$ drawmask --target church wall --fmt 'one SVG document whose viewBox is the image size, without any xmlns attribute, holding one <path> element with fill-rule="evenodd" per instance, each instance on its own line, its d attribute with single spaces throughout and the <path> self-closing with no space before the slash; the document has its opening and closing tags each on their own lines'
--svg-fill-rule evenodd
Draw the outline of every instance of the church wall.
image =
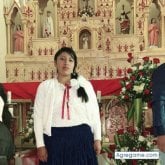
<svg viewBox="0 0 165 165">
<path fill-rule="evenodd" d="M 6 30 L 5 19 L 3 13 L 3 1 L 1 0 L 0 3 L 0 82 L 5 82 L 6 80 L 6 72 L 5 57 L 7 52 L 6 49 L 7 51 L 6 38 Z"/>
<path fill-rule="evenodd" d="M 8 44 L 6 56 L 6 76 L 8 82 L 27 81 L 42 81 L 48 78 L 52 78 L 56 72 L 53 63 L 53 56 L 58 49 L 64 46 L 68 46 L 73 47 L 77 54 L 78 58 L 78 66 L 77 71 L 89 79 L 104 79 L 119 78 L 125 75 L 127 68 L 131 66 L 127 61 L 128 53 L 132 53 L 135 62 L 141 61 L 144 56 L 149 56 L 152 58 L 160 58 L 162 64 L 165 60 L 165 38 L 164 40 L 165 28 L 165 2 L 162 0 L 156 0 L 157 4 L 151 4 L 151 0 L 130 0 L 88 0 L 84 1 L 62 0 L 45 0 L 43 4 L 41 0 L 28 0 L 26 4 L 22 5 L 15 2 L 4 10 L 6 20 L 8 20 L 6 27 L 8 31 Z M 159 38 L 159 42 L 157 46 L 149 46 L 148 35 L 148 28 L 152 17 L 156 17 L 156 19 L 160 25 Z M 13 35 L 15 31 L 15 25 L 20 23 L 23 31 L 24 39 L 24 48 L 20 51 L 15 51 L 14 48 Z M 52 18 L 52 24 L 54 28 L 54 32 L 49 34 L 45 37 L 43 24 L 48 10 L 50 13 Z M 79 8 L 83 8 L 87 1 L 95 10 L 92 16 L 83 15 Z M 128 17 L 130 21 L 120 24 L 123 17 Z M 130 23 L 130 28 L 123 30 L 120 25 L 125 26 Z M 152 12 L 153 8 L 156 12 Z M 156 13 L 154 15 L 149 13 Z"/>
</svg>

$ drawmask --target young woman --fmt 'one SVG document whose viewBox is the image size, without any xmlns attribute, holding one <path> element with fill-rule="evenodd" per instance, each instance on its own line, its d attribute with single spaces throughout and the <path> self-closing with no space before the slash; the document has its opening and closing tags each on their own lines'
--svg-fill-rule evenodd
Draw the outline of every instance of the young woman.
<svg viewBox="0 0 165 165">
<path fill-rule="evenodd" d="M 9 111 L 8 110 L 6 105 L 7 101 L 7 97 L 2 84 L 0 84 L 0 164 L 5 165 L 7 165 L 12 158 L 14 157 L 15 151 L 15 147 L 13 141 L 12 136 L 9 130 L 10 128 L 10 121 L 12 117 Z"/>
<path fill-rule="evenodd" d="M 38 88 L 35 100 L 34 109 L 34 128 L 35 132 L 38 155 L 40 161 L 40 165 L 98 165 L 96 155 L 100 153 L 101 147 L 101 128 L 99 112 L 99 108 L 97 102 L 96 96 L 92 87 L 91 83 L 81 76 L 76 73 L 77 62 L 77 58 L 75 53 L 71 48 L 67 47 L 63 47 L 55 53 L 54 62 L 57 69 L 57 78 L 47 80 L 41 83 Z"/>
</svg>

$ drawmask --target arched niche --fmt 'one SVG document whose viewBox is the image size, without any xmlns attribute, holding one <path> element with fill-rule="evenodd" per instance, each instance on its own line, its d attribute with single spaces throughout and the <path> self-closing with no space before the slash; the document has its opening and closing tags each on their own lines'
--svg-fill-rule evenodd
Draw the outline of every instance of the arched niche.
<svg viewBox="0 0 165 165">
<path fill-rule="evenodd" d="M 115 13 L 115 18 L 116 22 L 115 20 L 116 28 L 116 34 L 133 34 L 134 30 L 134 25 L 133 21 L 134 11 L 132 5 L 133 7 L 133 0 L 117 0 L 115 1 L 116 5 L 115 3 L 116 8 Z"/>
<path fill-rule="evenodd" d="M 88 29 L 84 29 L 80 31 L 79 36 L 79 49 L 91 49 L 91 33 Z"/>
<path fill-rule="evenodd" d="M 11 53 L 16 53 L 25 51 L 23 50 L 24 48 L 24 37 L 23 26 L 21 18 L 21 14 L 18 8 L 16 7 L 14 7 L 11 15 L 11 24 L 10 28 L 11 32 L 10 31 L 11 41 Z"/>
<path fill-rule="evenodd" d="M 149 11 L 148 26 L 148 41 L 149 45 L 147 45 L 151 48 L 154 48 L 161 47 L 161 25 L 162 21 L 161 18 L 161 14 L 160 7 L 157 0 L 153 0 L 150 5 L 149 7 Z"/>
<path fill-rule="evenodd" d="M 50 36 L 52 37 L 54 37 L 54 34 L 47 36 L 45 34 L 45 23 L 47 18 L 48 12 L 49 14 L 51 19 L 51 23 L 49 23 L 53 25 L 51 25 L 53 29 L 53 31 L 52 29 L 53 33 L 54 33 L 54 29 L 55 25 L 54 16 L 55 15 L 54 6 L 53 0 L 39 0 L 38 3 L 39 1 L 39 5 L 38 20 L 38 37 L 41 38 L 49 38 Z"/>
</svg>

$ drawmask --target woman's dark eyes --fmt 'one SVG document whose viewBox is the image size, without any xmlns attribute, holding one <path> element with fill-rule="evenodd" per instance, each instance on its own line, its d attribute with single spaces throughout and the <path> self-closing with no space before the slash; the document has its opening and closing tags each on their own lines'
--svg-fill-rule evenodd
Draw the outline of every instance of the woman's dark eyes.
<svg viewBox="0 0 165 165">
<path fill-rule="evenodd" d="M 73 59 L 69 59 L 70 63 L 71 62 L 75 61 Z M 67 60 L 64 58 L 59 58 L 62 60 Z"/>
</svg>

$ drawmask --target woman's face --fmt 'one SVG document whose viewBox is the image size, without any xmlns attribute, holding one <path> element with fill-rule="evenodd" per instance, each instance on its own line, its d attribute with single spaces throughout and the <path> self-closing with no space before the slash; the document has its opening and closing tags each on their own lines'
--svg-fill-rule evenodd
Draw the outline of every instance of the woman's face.
<svg viewBox="0 0 165 165">
<path fill-rule="evenodd" d="M 59 77 L 60 76 L 69 76 L 73 71 L 74 66 L 75 64 L 74 60 L 68 53 L 64 52 L 58 56 L 56 62 L 55 60 L 55 65 L 57 69 Z"/>
</svg>

